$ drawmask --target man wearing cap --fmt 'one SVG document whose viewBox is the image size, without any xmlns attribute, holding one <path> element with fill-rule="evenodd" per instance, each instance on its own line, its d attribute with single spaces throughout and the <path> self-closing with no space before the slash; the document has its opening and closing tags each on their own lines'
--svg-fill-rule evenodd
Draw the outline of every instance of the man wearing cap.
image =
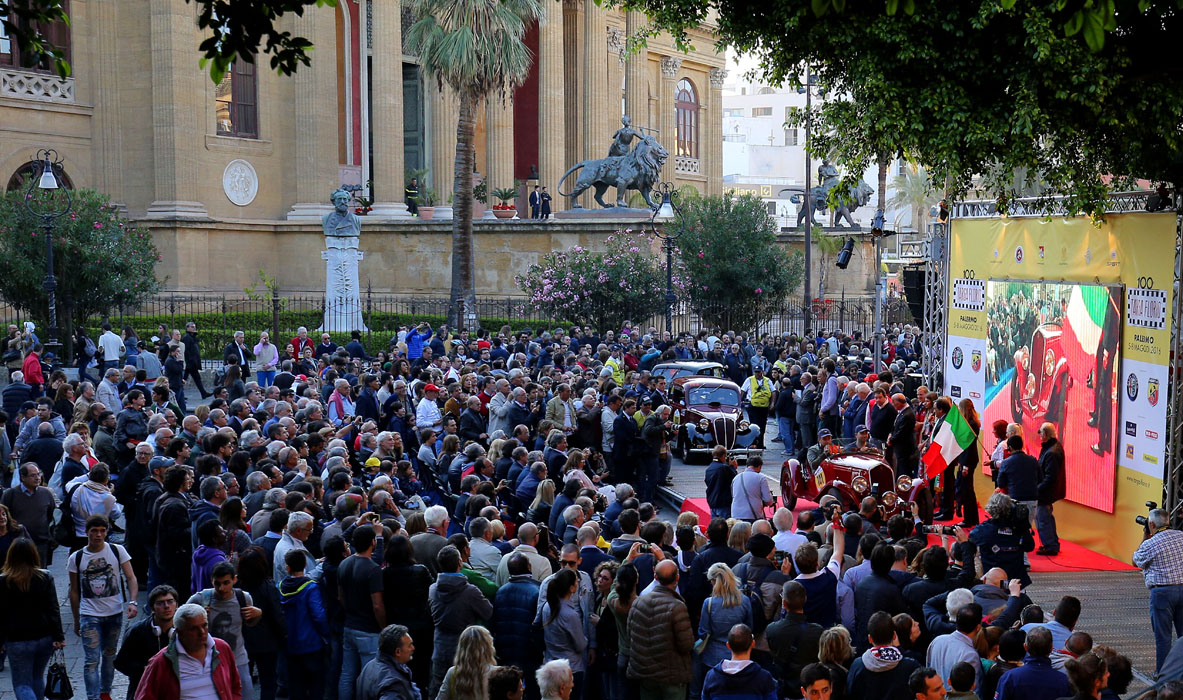
<svg viewBox="0 0 1183 700">
<path fill-rule="evenodd" d="M 424 398 L 420 400 L 416 410 L 416 424 L 419 429 L 430 427 L 438 433 L 442 430 L 443 417 L 437 402 L 440 389 L 434 384 L 427 384 L 424 388 Z"/>
<path fill-rule="evenodd" d="M 855 441 L 846 447 L 844 452 L 858 454 L 883 454 L 878 450 L 870 445 L 870 434 L 868 428 L 864 425 L 858 425 L 855 430 Z"/>
<path fill-rule="evenodd" d="M 808 448 L 807 455 L 807 459 L 811 470 L 815 470 L 819 468 L 823 460 L 836 452 L 836 446 L 833 445 L 833 440 L 831 431 L 825 427 L 818 431 L 818 443 Z"/>
<path fill-rule="evenodd" d="M 741 387 L 742 399 L 748 402 L 748 413 L 749 421 L 760 428 L 754 447 L 763 449 L 769 409 L 771 404 L 773 385 L 772 381 L 764 376 L 763 366 L 753 366 L 753 376 L 746 379 Z"/>
<path fill-rule="evenodd" d="M 132 502 L 125 510 L 125 518 L 127 522 L 127 540 L 135 572 L 138 579 L 142 573 L 150 590 L 161 582 L 161 576 L 155 564 L 155 531 L 152 524 L 153 511 L 156 501 L 164 491 L 163 483 L 164 475 L 168 468 L 175 465 L 175 460 L 168 457 L 151 457 L 147 464 L 148 476 L 140 480 L 136 487 Z M 136 450 L 136 462 L 141 459 L 141 444 Z M 151 454 L 150 447 L 146 453 Z"/>
</svg>

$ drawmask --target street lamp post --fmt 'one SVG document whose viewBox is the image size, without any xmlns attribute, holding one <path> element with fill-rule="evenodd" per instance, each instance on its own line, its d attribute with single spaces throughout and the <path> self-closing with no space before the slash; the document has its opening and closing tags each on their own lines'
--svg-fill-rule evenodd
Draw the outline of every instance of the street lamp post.
<svg viewBox="0 0 1183 700">
<path fill-rule="evenodd" d="M 30 181 L 25 200 L 26 208 L 40 220 L 46 247 L 46 275 L 43 285 L 48 297 L 48 340 L 44 345 L 47 354 L 52 350 L 60 360 L 60 347 L 56 300 L 57 281 L 54 272 L 53 224 L 55 219 L 68 213 L 73 206 L 69 188 L 62 187 L 62 161 L 54 149 L 40 149 L 33 160 L 35 167 L 34 177 Z M 60 188 L 64 193 L 64 202 L 55 202 L 52 193 Z"/>
<path fill-rule="evenodd" d="M 812 176 L 811 155 L 809 149 L 811 137 L 811 111 L 813 79 L 807 65 L 805 84 L 797 88 L 799 93 L 804 92 L 806 98 L 804 131 L 805 157 L 805 189 L 803 200 L 805 208 L 804 231 L 804 307 L 803 311 L 804 319 L 804 329 L 808 329 L 811 324 L 812 303 L 811 294 L 811 239 L 813 219 Z"/>
<path fill-rule="evenodd" d="M 661 194 L 661 201 L 654 209 L 650 221 L 651 231 L 662 240 L 666 258 L 666 292 L 665 296 L 666 312 L 666 332 L 673 336 L 672 312 L 674 304 L 677 300 L 672 284 L 672 267 L 675 242 L 685 231 L 685 221 L 680 208 L 673 202 L 677 197 L 677 192 L 669 182 L 662 182 L 656 189 Z M 668 227 L 676 215 L 678 219 L 678 230 L 672 233 Z M 656 223 L 665 224 L 659 228 Z"/>
</svg>

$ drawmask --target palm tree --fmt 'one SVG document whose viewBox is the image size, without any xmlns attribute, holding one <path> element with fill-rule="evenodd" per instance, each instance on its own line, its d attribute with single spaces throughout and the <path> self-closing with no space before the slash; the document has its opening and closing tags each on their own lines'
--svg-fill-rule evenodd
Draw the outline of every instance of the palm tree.
<svg viewBox="0 0 1183 700">
<path fill-rule="evenodd" d="M 476 326 L 476 309 L 472 228 L 473 174 L 475 167 L 474 131 L 479 108 L 484 100 L 494 96 L 504 101 L 527 77 L 534 58 L 522 39 L 528 27 L 543 17 L 543 9 L 539 0 L 410 0 L 409 6 L 416 21 L 409 29 L 406 37 L 409 48 L 420 56 L 422 68 L 429 79 L 435 79 L 440 88 L 447 85 L 459 100 L 453 191 L 454 205 L 449 325 L 460 328 L 471 328 Z M 556 3 L 551 3 L 557 12 L 562 10 Z"/>
<path fill-rule="evenodd" d="M 939 200 L 931 179 L 925 168 L 916 165 L 910 164 L 903 175 L 898 176 L 893 180 L 892 187 L 895 191 L 887 205 L 893 208 L 907 208 L 911 210 L 913 225 L 920 234 L 925 231 L 929 208 Z"/>
</svg>

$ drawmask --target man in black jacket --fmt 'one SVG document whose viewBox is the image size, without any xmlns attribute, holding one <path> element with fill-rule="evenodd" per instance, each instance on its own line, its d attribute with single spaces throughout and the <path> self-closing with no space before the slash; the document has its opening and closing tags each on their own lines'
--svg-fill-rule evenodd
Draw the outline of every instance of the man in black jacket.
<svg viewBox="0 0 1183 700">
<path fill-rule="evenodd" d="M 874 547 L 871 557 L 871 574 L 859 581 L 855 589 L 856 628 L 852 641 L 858 650 L 863 651 L 868 648 L 868 622 L 873 614 L 879 611 L 883 611 L 893 616 L 908 610 L 899 586 L 890 574 L 895 561 L 895 546 L 880 543 Z"/>
<path fill-rule="evenodd" d="M 162 585 L 152 589 L 148 597 L 150 615 L 144 615 L 128 628 L 114 662 L 114 668 L 129 678 L 127 700 L 134 698 L 143 673 L 150 659 L 168 644 L 173 626 L 173 617 L 178 606 L 179 593 L 170 586 Z"/>
<path fill-rule="evenodd" d="M 638 450 L 639 429 L 633 416 L 637 402 L 633 399 L 628 399 L 624 402 L 623 409 L 613 423 L 613 453 L 612 460 L 617 482 L 623 482 L 635 486 L 636 469 Z"/>
<path fill-rule="evenodd" d="M 692 619 L 696 620 L 701 613 L 702 604 L 709 595 L 710 589 L 707 572 L 712 564 L 722 562 L 733 568 L 737 565 L 743 553 L 728 546 L 729 527 L 725 518 L 713 518 L 709 523 L 706 530 L 708 545 L 698 552 L 686 575 L 683 590 Z"/>
<path fill-rule="evenodd" d="M 824 629 L 819 625 L 807 621 L 804 610 L 807 595 L 804 586 L 796 581 L 788 581 L 782 587 L 782 598 L 784 617 L 768 625 L 765 635 L 777 673 L 780 686 L 790 698 L 801 698 L 800 673 L 804 667 L 818 658 L 818 644 Z"/>
<path fill-rule="evenodd" d="M 730 518 L 731 484 L 737 473 L 736 466 L 727 459 L 727 448 L 722 445 L 717 445 L 712 452 L 713 461 L 708 467 L 705 474 L 705 482 L 707 489 L 707 499 L 711 518 Z"/>
<path fill-rule="evenodd" d="M 250 364 L 254 357 L 252 350 L 245 344 L 245 334 L 241 331 L 236 331 L 233 340 L 225 346 L 223 360 L 225 365 L 238 364 L 241 370 L 241 377 L 244 382 L 250 377 Z"/>
<path fill-rule="evenodd" d="M 138 558 L 146 562 L 144 579 L 151 590 L 160 585 L 160 572 L 155 560 L 155 531 L 154 510 L 156 502 L 164 491 L 164 477 L 168 469 L 175 465 L 175 460 L 167 457 L 151 457 L 148 463 L 148 477 L 143 479 L 137 484 L 133 499 L 133 507 L 124 508 L 127 521 L 127 544 L 132 557 L 132 562 L 138 578 L 141 572 L 137 564 L 137 553 L 145 555 Z"/>
<path fill-rule="evenodd" d="M 903 394 L 896 393 L 891 399 L 896 414 L 888 441 L 896 474 L 914 475 L 916 471 L 916 461 L 917 451 L 915 425 L 916 421 L 914 411 Z M 953 490 L 947 486 L 944 491 L 949 494 L 950 504 Z"/>
<path fill-rule="evenodd" d="M 208 398 L 211 394 L 205 390 L 200 376 L 201 366 L 201 359 L 196 324 L 189 321 L 186 325 L 186 331 L 181 340 L 184 346 L 185 376 L 192 377 L 195 385 L 198 389 L 202 399 Z M 174 391 L 183 391 L 184 387 L 174 387 Z"/>
<path fill-rule="evenodd" d="M 1036 554 L 1051 556 L 1058 555 L 1060 548 L 1053 508 L 1055 502 L 1066 497 L 1065 458 L 1063 447 L 1058 439 L 1056 426 L 1051 423 L 1043 423 L 1039 431 L 1042 443 L 1041 451 L 1039 459 L 1040 475 L 1037 491 L 1036 526 L 1041 546 L 1036 550 Z"/>
<path fill-rule="evenodd" d="M 172 466 L 167 470 L 163 486 L 164 490 L 154 505 L 155 557 L 161 576 L 161 580 L 179 591 L 190 591 L 192 550 L 189 511 L 190 502 L 185 493 L 187 483 L 190 477 L 183 467 Z"/>
</svg>

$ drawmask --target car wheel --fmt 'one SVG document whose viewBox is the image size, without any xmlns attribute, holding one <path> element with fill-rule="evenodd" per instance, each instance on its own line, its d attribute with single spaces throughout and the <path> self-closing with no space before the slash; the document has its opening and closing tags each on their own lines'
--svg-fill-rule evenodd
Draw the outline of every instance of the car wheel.
<svg viewBox="0 0 1183 700">
<path fill-rule="evenodd" d="M 781 495 L 781 501 L 783 506 L 791 511 L 795 509 L 798 498 L 796 494 L 795 484 L 795 480 L 789 467 L 782 465 L 780 481 Z"/>
<path fill-rule="evenodd" d="M 932 494 L 929 488 L 925 486 L 916 494 L 915 501 L 918 506 L 918 516 L 925 525 L 931 525 L 933 521 L 933 503 Z"/>
<path fill-rule="evenodd" d="M 849 503 L 841 491 L 834 487 L 829 487 L 819 496 L 819 500 L 828 495 L 835 497 L 841 505 L 843 513 L 854 510 L 853 504 Z"/>
</svg>

